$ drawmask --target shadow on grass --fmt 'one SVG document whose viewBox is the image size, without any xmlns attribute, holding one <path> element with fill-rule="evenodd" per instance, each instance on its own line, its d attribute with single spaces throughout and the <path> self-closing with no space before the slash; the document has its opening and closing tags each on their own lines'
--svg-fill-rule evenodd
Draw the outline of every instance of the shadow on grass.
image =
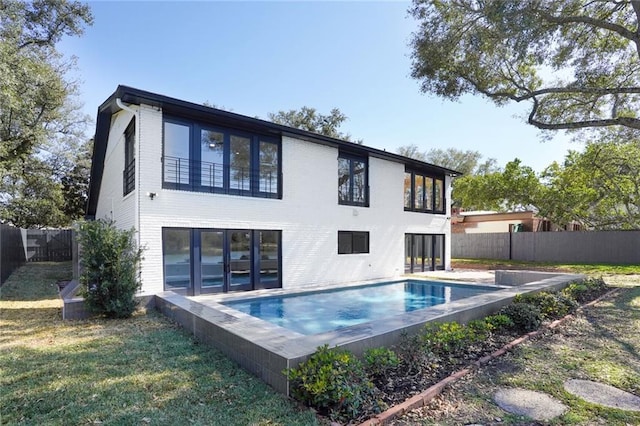
<svg viewBox="0 0 640 426">
<path fill-rule="evenodd" d="M 35 262 L 25 264 L 12 273 L 12 274 L 0 288 L 0 300 L 5 301 L 37 301 L 59 298 L 57 284 L 57 281 L 72 280 L 72 266 L 71 262 Z"/>
<path fill-rule="evenodd" d="M 98 422 L 117 425 L 140 424 L 239 424 L 300 425 L 315 424 L 316 420 L 309 410 L 301 410 L 285 397 L 274 392 L 265 384 L 245 372 L 219 352 L 196 342 L 175 326 L 157 314 L 141 315 L 128 320 L 98 320 L 71 322 L 50 319 L 53 310 L 46 310 L 42 319 L 28 318 L 21 323 L 18 319 L 23 312 L 15 312 L 9 326 L 2 327 L 13 334 L 14 343 L 7 347 L 0 342 L 0 363 L 4 371 L 0 378 L 3 395 L 0 406 L 4 422 L 35 424 L 74 424 Z M 38 333 L 49 337 L 40 339 Z"/>
</svg>

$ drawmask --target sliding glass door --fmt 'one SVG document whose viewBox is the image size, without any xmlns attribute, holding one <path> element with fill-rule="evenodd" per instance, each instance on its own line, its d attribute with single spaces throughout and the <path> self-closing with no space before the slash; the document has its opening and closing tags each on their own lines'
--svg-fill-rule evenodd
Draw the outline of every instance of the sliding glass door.
<svg viewBox="0 0 640 426">
<path fill-rule="evenodd" d="M 405 272 L 409 273 L 426 271 L 440 269 L 444 269 L 444 235 L 438 234 L 405 234 Z"/>
<path fill-rule="evenodd" d="M 210 293 L 281 287 L 281 231 L 163 228 L 164 289 L 191 295 Z"/>
</svg>

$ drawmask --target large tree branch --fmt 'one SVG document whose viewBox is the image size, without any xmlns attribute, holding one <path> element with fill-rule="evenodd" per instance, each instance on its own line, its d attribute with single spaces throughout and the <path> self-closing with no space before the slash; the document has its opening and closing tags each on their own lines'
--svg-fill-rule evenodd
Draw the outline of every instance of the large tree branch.
<svg viewBox="0 0 640 426">
<path fill-rule="evenodd" d="M 623 126 L 640 130 L 640 119 L 628 117 L 616 117 L 608 119 L 588 120 L 570 122 L 552 123 L 547 123 L 537 120 L 535 117 L 538 111 L 539 103 L 536 98 L 532 98 L 533 102 L 533 106 L 528 118 L 528 123 L 542 130 L 568 130 L 595 127 Z"/>
<path fill-rule="evenodd" d="M 627 39 L 636 42 L 639 40 L 637 32 L 632 31 L 623 26 L 616 24 L 607 21 L 586 16 L 555 16 L 543 10 L 538 10 L 543 18 L 552 23 L 561 25 L 568 24 L 581 23 L 589 25 L 596 28 L 605 29 L 614 32 Z M 635 10 L 637 6 L 632 0 L 632 4 Z"/>
</svg>

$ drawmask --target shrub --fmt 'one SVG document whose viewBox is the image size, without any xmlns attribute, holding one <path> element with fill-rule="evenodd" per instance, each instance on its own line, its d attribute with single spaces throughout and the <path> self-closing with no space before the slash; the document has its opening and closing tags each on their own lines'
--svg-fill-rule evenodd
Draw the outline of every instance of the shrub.
<svg viewBox="0 0 640 426">
<path fill-rule="evenodd" d="M 445 323 L 428 323 L 425 327 L 422 337 L 423 341 L 429 348 L 432 352 L 438 355 L 442 355 L 463 350 L 466 346 L 475 341 L 474 331 L 467 327 L 456 322 L 447 322 Z"/>
<path fill-rule="evenodd" d="M 499 332 L 505 330 L 513 329 L 514 323 L 508 315 L 502 314 L 496 314 L 494 315 L 490 315 L 485 318 L 485 322 L 492 327 L 492 331 L 496 331 Z"/>
<path fill-rule="evenodd" d="M 467 323 L 466 327 L 468 328 L 468 338 L 471 343 L 481 341 L 487 338 L 496 328 L 489 322 L 485 319 L 473 320 Z"/>
<path fill-rule="evenodd" d="M 329 349 L 328 345 L 323 345 L 306 361 L 300 364 L 297 368 L 290 369 L 285 372 L 291 382 L 291 393 L 293 397 L 300 401 L 312 406 L 334 418 L 343 418 L 350 419 L 357 418 L 371 402 L 373 385 L 368 378 L 360 361 L 350 352 L 335 348 Z"/>
<path fill-rule="evenodd" d="M 389 349 L 383 347 L 367 349 L 364 354 L 365 367 L 371 375 L 379 377 L 385 376 L 389 371 L 395 368 L 399 365 L 399 359 L 395 352 Z"/>
<path fill-rule="evenodd" d="M 538 307 L 527 303 L 519 302 L 514 302 L 501 309 L 500 313 L 509 317 L 514 325 L 514 330 L 518 332 L 529 332 L 538 329 L 542 322 L 542 315 Z"/>
<path fill-rule="evenodd" d="M 569 298 L 574 300 L 579 303 L 584 303 L 594 299 L 606 291 L 608 287 L 602 278 L 587 278 L 580 282 L 574 282 L 569 284 L 566 288 L 562 290 L 562 294 Z"/>
<path fill-rule="evenodd" d="M 403 333 L 399 342 L 395 347 L 396 353 L 399 359 L 401 368 L 405 374 L 409 375 L 416 374 L 424 374 L 433 369 L 437 364 L 437 360 L 433 353 L 426 346 L 421 335 L 416 334 L 410 335 Z"/>
<path fill-rule="evenodd" d="M 529 303 L 539 308 L 544 320 L 545 319 L 554 319 L 562 317 L 575 310 L 577 306 L 573 301 L 564 296 L 559 293 L 541 292 L 522 295 L 520 294 L 514 298 L 514 302 L 519 303 Z"/>
<path fill-rule="evenodd" d="M 125 318 L 131 316 L 138 305 L 134 295 L 141 287 L 138 269 L 139 263 L 142 257 L 142 250 L 137 248 L 134 237 L 135 230 L 124 231 L 116 228 L 113 221 L 101 220 L 80 222 L 77 227 L 77 237 L 81 246 L 80 255 L 80 262 L 82 269 L 80 280 L 83 287 L 83 295 L 86 304 L 91 311 L 112 318 Z"/>
</svg>

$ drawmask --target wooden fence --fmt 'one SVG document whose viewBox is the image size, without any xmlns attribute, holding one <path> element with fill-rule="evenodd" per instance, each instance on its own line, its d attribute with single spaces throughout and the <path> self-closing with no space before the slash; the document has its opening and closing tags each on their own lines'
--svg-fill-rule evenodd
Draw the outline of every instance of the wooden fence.
<svg viewBox="0 0 640 426">
<path fill-rule="evenodd" d="M 27 259 L 29 262 L 68 261 L 72 260 L 72 254 L 73 231 L 70 229 L 46 230 L 33 230 L 27 230 Z"/>
<path fill-rule="evenodd" d="M 26 260 L 22 230 L 6 224 L 0 224 L 0 284 L 1 286 L 13 272 L 17 268 L 24 264 Z"/>
<path fill-rule="evenodd" d="M 632 264 L 640 264 L 640 231 L 576 231 L 572 232 L 531 232 L 499 233 L 451 234 L 451 244 L 452 258 L 473 258 L 513 260 L 544 262 Z"/>
</svg>

